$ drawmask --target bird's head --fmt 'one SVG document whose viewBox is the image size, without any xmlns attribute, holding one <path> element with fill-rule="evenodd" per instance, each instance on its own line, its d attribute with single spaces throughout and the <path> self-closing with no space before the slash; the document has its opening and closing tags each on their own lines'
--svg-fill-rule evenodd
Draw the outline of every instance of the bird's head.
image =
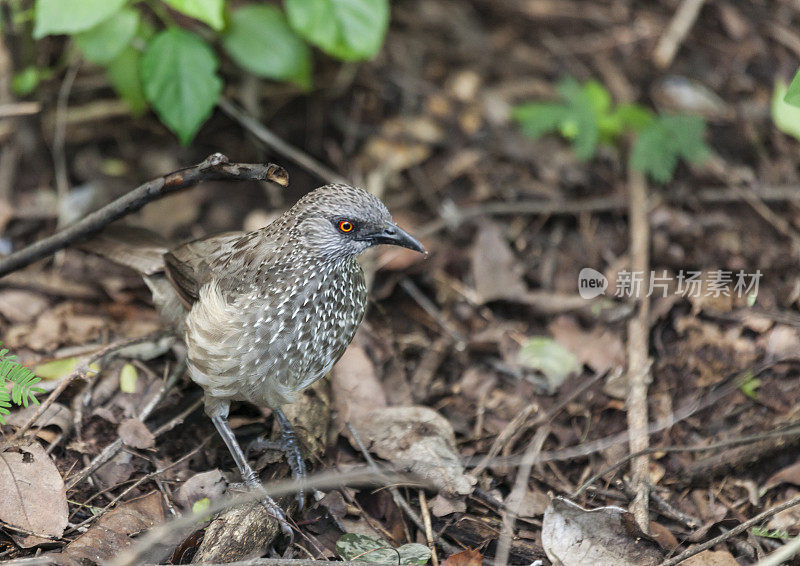
<svg viewBox="0 0 800 566">
<path fill-rule="evenodd" d="M 386 207 L 379 199 L 362 189 L 342 184 L 332 184 L 323 186 L 309 193 L 297 202 L 290 212 L 297 218 L 297 226 L 300 236 L 308 247 L 314 253 L 330 259 L 354 257 L 373 246 L 381 244 L 396 245 L 426 254 L 423 245 L 395 223 Z"/>
</svg>

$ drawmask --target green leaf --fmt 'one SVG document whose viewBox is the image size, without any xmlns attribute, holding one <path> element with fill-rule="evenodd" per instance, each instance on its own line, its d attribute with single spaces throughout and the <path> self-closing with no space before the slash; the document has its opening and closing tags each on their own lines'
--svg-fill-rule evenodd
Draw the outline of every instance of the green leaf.
<svg viewBox="0 0 800 566">
<path fill-rule="evenodd" d="M 29 94 L 35 90 L 41 80 L 44 78 L 42 70 L 34 66 L 29 66 L 15 74 L 12 79 L 11 84 L 12 91 L 19 96 L 24 96 Z"/>
<path fill-rule="evenodd" d="M 167 4 L 183 14 L 201 21 L 207 24 L 212 28 L 218 31 L 222 30 L 224 26 L 223 12 L 225 0 L 162 0 Z"/>
<path fill-rule="evenodd" d="M 53 34 L 72 34 L 88 30 L 114 14 L 125 4 L 128 0 L 36 0 L 35 7 L 35 22 L 33 37 L 37 39 Z"/>
<path fill-rule="evenodd" d="M 519 364 L 525 367 L 539 371 L 546 377 L 552 391 L 556 391 L 558 387 L 570 374 L 577 373 L 581 370 L 581 364 L 573 353 L 552 339 L 545 337 L 532 337 L 519 350 L 518 359 Z"/>
<path fill-rule="evenodd" d="M 800 70 L 798 70 L 785 93 L 784 100 L 786 103 L 796 107 L 800 107 Z"/>
<path fill-rule="evenodd" d="M 89 30 L 75 35 L 74 39 L 86 59 L 91 62 L 104 65 L 109 63 L 118 56 L 129 43 L 134 36 L 139 24 L 139 12 L 131 8 L 124 8 L 115 14 Z"/>
<path fill-rule="evenodd" d="M 512 112 L 512 117 L 519 122 L 524 133 L 531 138 L 536 139 L 548 133 L 558 131 L 561 123 L 566 119 L 569 113 L 569 109 L 565 105 L 557 103 L 528 103 L 517 106 Z"/>
<path fill-rule="evenodd" d="M 330 55 L 347 61 L 370 59 L 376 56 L 381 49 L 388 26 L 390 9 L 388 0 L 285 0 L 284 3 L 291 27 L 309 42 Z"/>
<path fill-rule="evenodd" d="M 128 46 L 113 60 L 109 62 L 106 68 L 106 72 L 110 82 L 117 94 L 123 99 L 134 116 L 141 116 L 147 109 L 148 105 L 144 93 L 140 73 L 140 67 L 141 53 L 132 47 Z"/>
<path fill-rule="evenodd" d="M 121 368 L 119 377 L 120 383 L 120 390 L 124 393 L 136 393 L 136 384 L 138 380 L 138 371 L 131 363 L 127 363 Z"/>
<path fill-rule="evenodd" d="M 679 157 L 693 164 L 699 164 L 707 158 L 710 151 L 704 141 L 705 123 L 700 117 L 681 115 L 659 117 L 641 131 L 632 149 L 631 164 L 635 169 L 647 174 L 653 180 L 663 185 L 672 179 Z"/>
<path fill-rule="evenodd" d="M 150 43 L 143 54 L 141 62 L 141 75 L 146 98 L 152 105 L 162 121 L 177 135 L 183 144 L 189 143 L 205 120 L 209 117 L 222 92 L 222 81 L 217 74 L 218 61 L 212 49 L 196 34 L 177 28 L 171 28 L 158 34 Z"/>
<path fill-rule="evenodd" d="M 413 564 L 421 566 L 427 563 L 431 556 L 430 550 L 426 546 L 415 543 L 406 544 L 396 549 L 383 540 L 368 535 L 348 533 L 341 536 L 336 543 L 336 551 L 344 561 L 357 561 L 391 565 L 399 565 Z"/>
<path fill-rule="evenodd" d="M 776 127 L 782 132 L 800 140 L 800 106 L 788 102 L 789 97 L 786 85 L 781 81 L 777 81 L 774 87 L 771 105 L 771 115 Z M 797 80 L 796 78 L 792 83 L 793 86 Z"/>
<path fill-rule="evenodd" d="M 311 52 L 306 43 L 290 28 L 284 15 L 279 9 L 268 5 L 249 5 L 232 12 L 228 31 L 222 38 L 222 46 L 235 62 L 248 71 L 261 77 L 291 81 L 304 88 L 309 88 L 311 81 Z"/>
<path fill-rule="evenodd" d="M 79 357 L 71 357 L 67 358 L 57 359 L 34 366 L 34 374 L 42 379 L 51 380 L 59 379 L 68 375 L 72 372 L 81 360 Z M 95 363 L 89 365 L 91 372 L 96 372 L 100 371 L 100 366 Z"/>
</svg>

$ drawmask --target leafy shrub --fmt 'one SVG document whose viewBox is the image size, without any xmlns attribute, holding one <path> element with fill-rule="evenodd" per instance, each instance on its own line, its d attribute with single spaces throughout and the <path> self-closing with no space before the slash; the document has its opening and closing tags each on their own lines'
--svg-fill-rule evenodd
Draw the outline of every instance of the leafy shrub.
<svg viewBox="0 0 800 566">
<path fill-rule="evenodd" d="M 136 116 L 151 106 L 164 124 L 172 130 L 184 144 L 189 143 L 205 120 L 209 117 L 222 92 L 223 80 L 218 74 L 219 60 L 217 45 L 241 68 L 259 77 L 292 83 L 307 90 L 312 82 L 312 45 L 331 56 L 346 62 L 375 58 L 382 45 L 389 22 L 389 0 L 284 0 L 283 8 L 259 2 L 232 7 L 222 0 L 36 0 L 33 12 L 33 39 L 40 39 L 50 35 L 69 35 L 85 60 L 105 67 L 110 83 Z M 12 84 L 16 92 L 23 95 L 32 92 L 39 82 L 52 76 L 52 71 L 31 66 L 16 74 Z M 209 30 L 193 24 L 194 32 L 179 26 L 173 16 L 175 12 L 204 24 Z M 18 2 L 11 7 L 17 11 L 13 19 L 22 22 L 26 16 Z M 146 14 L 157 14 L 158 26 L 152 23 Z"/>
<path fill-rule="evenodd" d="M 556 87 L 561 100 L 554 102 L 535 102 L 518 105 L 513 112 L 513 118 L 518 121 L 523 132 L 534 139 L 550 133 L 557 133 L 572 142 L 576 156 L 583 160 L 592 159 L 600 144 L 617 145 L 621 137 L 627 134 L 635 136 L 630 158 L 632 167 L 646 174 L 655 181 L 662 184 L 671 181 L 679 159 L 696 164 L 705 160 L 710 152 L 704 140 L 706 125 L 700 117 L 681 115 L 660 115 L 638 104 L 622 104 L 614 106 L 609 91 L 595 80 L 581 84 L 573 79 L 565 79 Z"/>
</svg>

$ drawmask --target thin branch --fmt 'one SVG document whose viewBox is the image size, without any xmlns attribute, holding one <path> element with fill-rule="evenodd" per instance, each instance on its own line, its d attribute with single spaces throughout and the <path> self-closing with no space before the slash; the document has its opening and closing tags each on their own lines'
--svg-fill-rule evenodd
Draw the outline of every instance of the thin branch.
<svg viewBox="0 0 800 566">
<path fill-rule="evenodd" d="M 647 391 L 651 380 L 649 352 L 649 317 L 650 303 L 648 295 L 634 283 L 631 292 L 640 294 L 634 298 L 638 303 L 638 313 L 627 322 L 627 368 L 629 384 L 629 392 L 626 401 L 628 428 L 630 434 L 629 449 L 633 454 L 647 449 L 649 444 Z M 643 285 L 647 285 L 649 269 L 649 249 L 650 237 L 647 202 L 647 184 L 643 174 L 631 168 L 628 179 L 629 193 L 630 252 L 631 272 L 635 282 L 636 273 L 644 275 Z M 646 453 L 631 460 L 631 484 L 635 494 L 631 506 L 631 510 L 640 528 L 645 533 L 649 532 L 649 458 Z"/>
<path fill-rule="evenodd" d="M 653 54 L 653 58 L 657 66 L 662 69 L 668 67 L 672 62 L 678 49 L 697 19 L 705 0 L 683 0 L 675 13 L 666 30 L 662 36 Z"/>
<path fill-rule="evenodd" d="M 691 548 L 678 555 L 659 564 L 659 566 L 674 566 L 687 559 L 703 551 L 722 543 L 771 517 L 780 512 L 800 504 L 800 494 L 757 515 L 733 528 L 723 534 Z"/>
<path fill-rule="evenodd" d="M 347 180 L 300 149 L 286 142 L 258 121 L 227 99 L 221 98 L 218 104 L 219 108 L 238 123 L 255 137 L 270 148 L 284 157 L 294 162 L 318 177 L 327 183 L 347 183 Z"/>
<path fill-rule="evenodd" d="M 544 424 L 537 431 L 527 447 L 518 470 L 513 488 L 507 499 L 504 510 L 502 511 L 503 525 L 495 557 L 495 563 L 499 565 L 507 565 L 510 555 L 514 525 L 528 489 L 529 480 L 533 466 L 536 462 L 546 439 L 550 432 L 549 424 Z"/>
<path fill-rule="evenodd" d="M 144 184 L 72 225 L 0 260 L 0 278 L 31 263 L 92 235 L 114 221 L 139 210 L 148 203 L 169 194 L 209 180 L 268 180 L 283 186 L 288 185 L 288 175 L 282 167 L 270 163 L 265 165 L 257 164 L 231 163 L 226 156 L 216 153 L 194 166 L 177 171 L 150 181 Z"/>
</svg>

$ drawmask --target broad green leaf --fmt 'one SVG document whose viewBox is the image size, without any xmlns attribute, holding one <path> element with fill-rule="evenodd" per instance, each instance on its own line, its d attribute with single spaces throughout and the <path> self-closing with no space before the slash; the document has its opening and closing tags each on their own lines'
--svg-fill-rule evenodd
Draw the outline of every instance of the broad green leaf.
<svg viewBox="0 0 800 566">
<path fill-rule="evenodd" d="M 786 103 L 796 107 L 800 107 L 800 70 L 798 70 L 785 93 L 784 100 Z"/>
<path fill-rule="evenodd" d="M 388 0 L 283 0 L 289 21 L 293 29 L 308 41 L 328 54 L 343 60 L 355 60 L 370 59 L 376 56 L 381 49 L 388 26 L 390 9 Z"/>
<path fill-rule="evenodd" d="M 90 29 L 114 14 L 125 4 L 128 0 L 36 0 L 35 7 L 35 22 L 33 37 L 37 39 L 53 34 L 73 34 Z"/>
<path fill-rule="evenodd" d="M 143 54 L 141 62 L 141 74 L 145 95 L 161 119 L 179 138 L 184 145 L 189 143 L 205 120 L 209 117 L 222 92 L 222 81 L 217 74 L 218 61 L 212 49 L 196 34 L 177 28 L 170 28 L 158 34 L 150 43 Z"/>
<path fill-rule="evenodd" d="M 290 28 L 284 15 L 277 7 L 266 5 L 249 5 L 236 10 L 231 14 L 229 30 L 222 38 L 222 46 L 235 62 L 248 71 L 261 77 L 291 81 L 304 88 L 310 87 L 311 77 L 311 51 L 305 42 Z"/>
<path fill-rule="evenodd" d="M 336 544 L 337 553 L 344 561 L 356 561 L 392 565 L 403 565 L 412 564 L 422 566 L 427 563 L 431 555 L 428 547 L 415 543 L 406 544 L 396 549 L 388 543 L 375 537 L 361 534 L 348 533 L 341 536 Z"/>
<path fill-rule="evenodd" d="M 136 393 L 136 384 L 138 380 L 138 371 L 132 364 L 126 363 L 121 369 L 119 378 L 120 382 L 120 390 L 124 393 Z"/>
<path fill-rule="evenodd" d="M 771 115 L 776 127 L 782 132 L 800 140 L 800 107 L 788 101 L 787 87 L 782 81 L 778 81 L 775 85 L 773 92 L 771 107 Z M 792 83 L 794 85 L 797 80 L 796 78 Z"/>
<path fill-rule="evenodd" d="M 577 373 L 581 370 L 581 364 L 575 355 L 569 350 L 548 337 L 532 337 L 521 348 L 518 355 L 518 361 L 520 365 L 541 372 L 546 378 L 552 392 L 556 391 L 559 386 L 570 374 Z"/>
<path fill-rule="evenodd" d="M 224 26 L 223 12 L 225 0 L 162 0 L 167 4 L 183 14 L 201 21 L 218 31 L 222 30 Z"/>
<path fill-rule="evenodd" d="M 653 122 L 655 118 L 654 113 L 649 109 L 638 104 L 621 104 L 614 110 L 613 115 L 621 124 L 623 129 L 629 129 L 637 133 Z"/>
<path fill-rule="evenodd" d="M 141 116 L 146 110 L 148 106 L 144 93 L 140 73 L 140 67 L 141 53 L 132 47 L 128 46 L 113 60 L 109 62 L 106 68 L 107 75 L 112 86 L 119 96 L 123 99 L 134 116 Z"/>
<path fill-rule="evenodd" d="M 118 56 L 129 43 L 134 36 L 139 24 L 139 12 L 131 8 L 124 8 L 89 30 L 75 35 L 74 39 L 86 59 L 91 62 L 104 65 L 109 63 Z"/>
</svg>

